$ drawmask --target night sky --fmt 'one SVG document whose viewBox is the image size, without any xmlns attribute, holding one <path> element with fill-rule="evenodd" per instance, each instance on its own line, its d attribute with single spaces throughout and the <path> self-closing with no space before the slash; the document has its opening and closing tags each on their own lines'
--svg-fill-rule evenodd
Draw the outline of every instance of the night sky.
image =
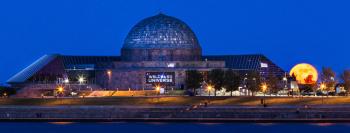
<svg viewBox="0 0 350 133">
<path fill-rule="evenodd" d="M 319 69 L 323 66 L 333 67 L 337 72 L 350 68 L 350 20 L 350 2 L 346 0 L 191 0 L 70 0 L 0 0 L 0 44 L 1 48 L 0 57 L 1 61 L 0 68 L 0 83 L 4 83 L 8 78 L 24 68 L 45 54 L 59 53 L 69 55 L 119 55 L 124 39 L 132 26 L 142 19 L 157 14 L 161 11 L 165 14 L 179 18 L 188 24 L 196 34 L 203 49 L 203 54 L 208 55 L 239 54 L 250 54 L 259 53 L 264 54 L 285 70 L 289 71 L 295 64 L 304 62 L 312 64 Z"/>
</svg>

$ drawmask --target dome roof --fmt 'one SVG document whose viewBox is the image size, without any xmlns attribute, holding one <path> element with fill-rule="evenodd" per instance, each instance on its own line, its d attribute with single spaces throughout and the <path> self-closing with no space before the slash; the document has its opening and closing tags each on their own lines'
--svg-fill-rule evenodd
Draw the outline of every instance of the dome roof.
<svg viewBox="0 0 350 133">
<path fill-rule="evenodd" d="M 201 49 L 197 39 L 194 33 L 187 24 L 180 20 L 176 18 L 162 14 L 158 14 L 158 15 L 147 18 L 141 21 L 134 26 L 129 33 L 126 38 L 124 42 L 123 49 L 151 49 L 174 48 L 197 49 Z"/>
</svg>

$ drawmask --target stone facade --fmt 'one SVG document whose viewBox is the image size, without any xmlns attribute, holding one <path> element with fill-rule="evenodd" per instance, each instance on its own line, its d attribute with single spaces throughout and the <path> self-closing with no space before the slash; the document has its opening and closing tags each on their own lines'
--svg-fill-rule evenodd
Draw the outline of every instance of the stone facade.
<svg viewBox="0 0 350 133">
<path fill-rule="evenodd" d="M 114 69 L 110 70 L 111 74 L 106 74 L 106 72 L 99 73 L 100 80 L 100 84 L 103 84 L 105 88 L 112 90 L 129 90 L 127 89 L 136 90 L 141 90 L 146 89 L 144 90 L 154 89 L 154 84 L 146 83 L 146 72 L 174 72 L 175 74 L 174 79 L 175 81 L 173 85 L 167 85 L 161 86 L 167 88 L 172 88 L 177 89 L 184 88 L 185 84 L 186 74 L 186 70 L 192 70 L 194 69 L 200 71 L 208 71 L 212 69 L 219 68 L 225 68 L 225 62 L 221 61 L 143 61 L 139 62 L 114 62 Z"/>
</svg>

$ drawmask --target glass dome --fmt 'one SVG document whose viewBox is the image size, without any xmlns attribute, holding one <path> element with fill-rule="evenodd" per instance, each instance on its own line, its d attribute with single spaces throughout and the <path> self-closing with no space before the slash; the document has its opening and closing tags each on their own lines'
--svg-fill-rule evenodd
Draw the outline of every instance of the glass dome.
<svg viewBox="0 0 350 133">
<path fill-rule="evenodd" d="M 122 50 L 122 59 L 136 61 L 134 60 L 140 61 L 144 60 L 149 61 L 157 60 L 161 61 L 180 60 L 199 60 L 201 56 L 201 48 L 198 42 L 197 38 L 194 33 L 189 26 L 182 21 L 176 18 L 162 14 L 158 14 L 158 15 L 147 18 L 141 21 L 134 26 L 129 33 L 126 38 L 123 45 Z"/>
<path fill-rule="evenodd" d="M 123 48 L 200 48 L 198 41 L 195 35 L 188 25 L 182 21 L 176 18 L 162 14 L 158 14 L 160 15 L 153 16 L 145 19 L 141 21 L 132 28 L 125 40 Z"/>
</svg>

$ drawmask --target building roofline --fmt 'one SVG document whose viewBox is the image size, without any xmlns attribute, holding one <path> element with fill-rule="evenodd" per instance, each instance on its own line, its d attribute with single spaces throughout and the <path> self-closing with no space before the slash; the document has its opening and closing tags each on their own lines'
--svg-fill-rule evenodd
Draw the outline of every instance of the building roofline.
<svg viewBox="0 0 350 133">
<path fill-rule="evenodd" d="M 266 56 L 263 54 L 258 53 L 256 54 L 233 54 L 229 55 L 231 54 L 216 55 L 201 55 L 204 56 Z"/>
</svg>

